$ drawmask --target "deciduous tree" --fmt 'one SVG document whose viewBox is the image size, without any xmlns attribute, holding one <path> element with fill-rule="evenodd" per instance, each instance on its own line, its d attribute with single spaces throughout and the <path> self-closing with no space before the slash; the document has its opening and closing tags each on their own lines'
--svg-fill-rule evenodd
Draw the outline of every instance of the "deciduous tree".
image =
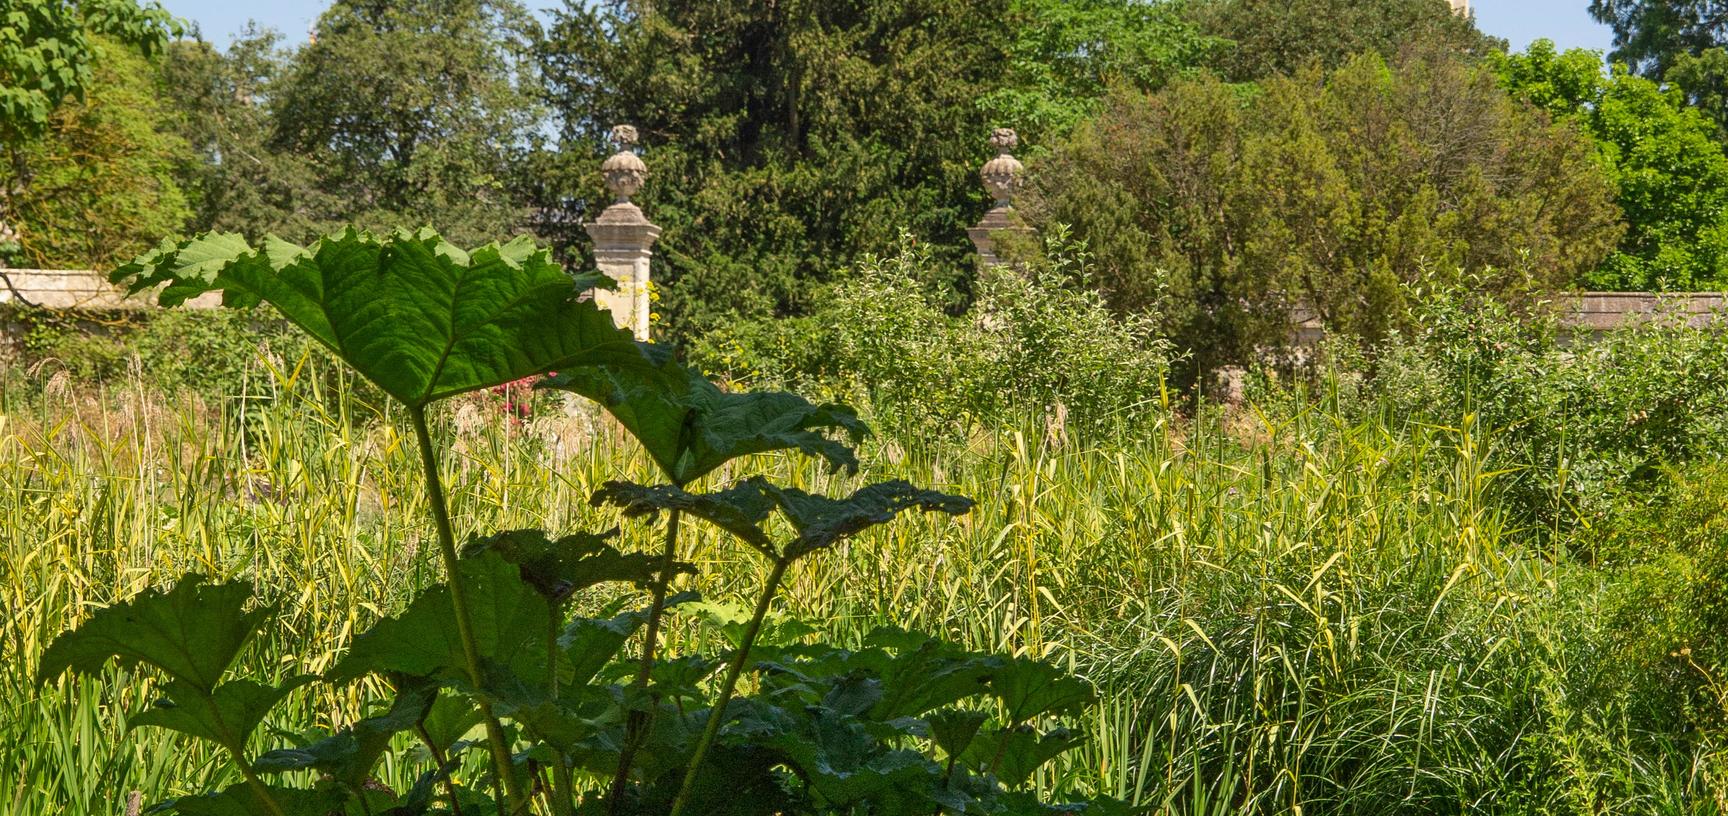
<svg viewBox="0 0 1728 816">
<path fill-rule="evenodd" d="M 1663 87 L 1621 69 L 1605 76 L 1596 53 L 1582 50 L 1558 51 L 1550 41 L 1534 43 L 1527 52 L 1495 60 L 1503 84 L 1519 97 L 1590 134 L 1599 145 L 1600 162 L 1617 188 L 1617 200 L 1629 228 L 1615 253 L 1584 276 L 1583 282 L 1594 288 L 1636 290 L 1717 288 L 1728 284 L 1728 162 L 1715 124 L 1687 101 L 1681 90 Z"/>
</svg>

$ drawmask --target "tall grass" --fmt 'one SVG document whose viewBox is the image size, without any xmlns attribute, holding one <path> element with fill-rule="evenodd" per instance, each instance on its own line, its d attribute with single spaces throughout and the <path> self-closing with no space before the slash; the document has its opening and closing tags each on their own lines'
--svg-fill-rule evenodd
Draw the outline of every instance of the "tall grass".
<svg viewBox="0 0 1728 816">
<path fill-rule="evenodd" d="M 1592 577 L 1512 527 L 1492 496 L 1494 435 L 1466 416 L 1450 426 L 1413 424 L 1385 414 L 1349 421 L 1323 404 L 1281 415 L 1165 417 L 1102 443 L 1047 441 L 1042 421 L 958 443 L 871 442 L 859 480 L 901 477 L 979 499 L 978 510 L 959 521 L 920 519 L 866 537 L 801 567 L 789 580 L 782 613 L 822 622 L 842 639 L 887 623 L 929 629 L 973 646 L 1061 660 L 1100 685 L 1105 698 L 1087 720 L 1090 742 L 1035 780 L 1042 787 L 1111 794 L 1165 813 L 1714 812 L 1721 800 L 1714 757 L 1687 734 L 1663 745 L 1573 694 L 1568 639 L 1585 629 Z M 434 574 L 412 456 L 395 417 L 375 413 L 350 385 L 301 359 L 260 367 L 237 396 L 169 400 L 136 385 L 84 392 L 45 372 L 0 374 L 0 637 L 0 816 L 121 812 L 132 790 L 155 802 L 236 774 L 220 757 L 160 730 L 127 731 L 127 715 L 150 705 L 151 688 L 122 671 L 103 682 L 64 679 L 38 689 L 30 678 L 48 640 L 98 607 L 188 571 L 250 579 L 285 615 L 245 656 L 255 670 L 275 674 L 328 669 L 353 634 L 404 605 Z M 443 417 L 453 508 L 462 529 L 609 529 L 620 520 L 586 504 L 604 478 L 649 478 L 648 460 L 593 415 L 549 405 L 522 425 L 479 399 Z M 293 696 L 258 739 L 278 741 L 352 719 L 372 694 L 360 687 Z M 704 595 L 734 601 L 759 583 L 757 561 L 699 530 L 695 544 Z M 825 490 L 844 480 L 798 460 L 768 457 L 754 462 L 784 483 Z M 625 541 L 648 547 L 651 530 L 625 525 Z M 674 637 L 704 637 L 688 620 Z"/>
</svg>

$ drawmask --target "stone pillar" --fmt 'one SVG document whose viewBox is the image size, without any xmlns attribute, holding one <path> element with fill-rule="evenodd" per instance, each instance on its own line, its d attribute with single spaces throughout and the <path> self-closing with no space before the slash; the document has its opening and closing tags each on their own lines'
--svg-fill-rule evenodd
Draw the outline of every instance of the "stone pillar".
<svg viewBox="0 0 1728 816">
<path fill-rule="evenodd" d="M 651 249 L 661 229 L 647 220 L 640 208 L 629 200 L 642 188 L 648 174 L 647 166 L 632 150 L 638 139 L 636 129 L 626 124 L 612 128 L 612 138 L 619 151 L 603 163 L 601 170 L 607 189 L 616 199 L 595 221 L 583 225 L 594 242 L 594 254 L 598 268 L 616 282 L 616 288 L 610 291 L 598 289 L 594 293 L 596 304 L 611 311 L 617 326 L 631 330 L 638 340 L 648 341 L 650 309 L 649 294 Z"/>
<path fill-rule="evenodd" d="M 1463 16 L 1470 16 L 1471 13 L 1470 0 L 1450 0 L 1451 7 L 1454 12 Z"/>
<path fill-rule="evenodd" d="M 984 185 L 994 198 L 994 205 L 976 226 L 967 230 L 978 251 L 981 263 L 985 265 L 997 265 L 1001 263 L 994 251 L 992 235 L 1001 232 L 1031 232 L 1012 206 L 1012 198 L 1024 184 L 1024 166 L 1010 154 L 1017 145 L 1017 135 L 1013 129 L 996 128 L 990 138 L 991 145 L 997 149 L 998 155 L 983 166 L 980 175 Z"/>
</svg>

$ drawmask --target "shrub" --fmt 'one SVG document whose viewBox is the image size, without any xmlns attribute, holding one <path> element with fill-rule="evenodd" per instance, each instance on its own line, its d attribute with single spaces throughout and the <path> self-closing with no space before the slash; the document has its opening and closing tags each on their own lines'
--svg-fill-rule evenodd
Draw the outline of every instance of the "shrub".
<svg viewBox="0 0 1728 816">
<path fill-rule="evenodd" d="M 1439 271 L 1465 270 L 1496 296 L 1515 303 L 1571 283 L 1609 252 L 1620 234 L 1611 186 L 1585 137 L 1508 98 L 1487 69 L 1442 58 L 1409 58 L 1390 64 L 1373 55 L 1356 58 L 1335 71 L 1272 79 L 1249 91 L 1212 78 L 1177 82 L 1155 95 L 1118 94 L 1103 113 L 1031 170 L 1025 211 L 1035 224 L 1069 223 L 1096 255 L 1097 278 L 1118 310 L 1158 309 L 1161 330 L 1194 355 L 1188 375 L 1251 360 L 1260 349 L 1286 344 L 1293 309 L 1313 309 L 1332 332 L 1372 340 L 1403 324 L 1405 287 Z"/>
<path fill-rule="evenodd" d="M 1451 426 L 1469 417 L 1483 432 L 1482 442 L 1493 447 L 1497 466 L 1510 470 L 1500 488 L 1522 518 L 1550 529 L 1605 521 L 1622 495 L 1657 484 L 1663 467 L 1713 455 L 1728 442 L 1728 333 L 1690 329 L 1677 317 L 1654 320 L 1571 345 L 1561 344 L 1551 320 L 1521 318 L 1504 305 L 1460 286 L 1429 289 L 1412 315 L 1417 331 L 1394 336 L 1376 351 L 1375 392 L 1396 414 Z"/>
<path fill-rule="evenodd" d="M 744 325 L 697 347 L 696 356 L 708 366 L 740 376 L 792 383 L 830 394 L 860 397 L 879 421 L 897 434 L 955 436 L 975 425 L 1001 425 L 1041 411 L 1053 425 L 1099 430 L 1135 419 L 1159 405 L 1171 348 L 1154 332 L 1154 317 L 1144 314 L 1123 317 L 1111 313 L 1092 285 L 1090 252 L 1060 229 L 1053 231 L 1042 253 L 1022 251 L 1022 264 L 980 270 L 972 310 L 955 317 L 943 310 L 944 299 L 927 285 L 932 258 L 927 246 L 906 241 L 896 255 L 866 259 L 852 281 L 837 287 L 825 306 L 809 319 Z"/>
<path fill-rule="evenodd" d="M 116 383 L 136 375 L 147 386 L 170 396 L 186 388 L 207 396 L 231 396 L 243 393 L 248 370 L 263 354 L 274 353 L 292 359 L 305 349 L 305 342 L 291 335 L 282 321 L 271 315 L 222 310 L 206 311 L 168 310 L 150 313 L 100 316 L 31 309 L 12 309 L 11 316 L 21 332 L 20 350 L 25 364 L 45 363 L 62 367 L 83 383 L 93 385 Z"/>
</svg>

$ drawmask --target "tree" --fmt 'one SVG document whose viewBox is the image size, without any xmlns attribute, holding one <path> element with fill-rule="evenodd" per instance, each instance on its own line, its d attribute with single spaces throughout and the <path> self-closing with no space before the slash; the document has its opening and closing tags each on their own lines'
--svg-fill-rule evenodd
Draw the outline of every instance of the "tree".
<svg viewBox="0 0 1728 816">
<path fill-rule="evenodd" d="M 180 24 L 155 2 L 143 7 L 129 0 L 0 0 L 0 17 L 6 20 L 6 36 L 0 36 L 0 141 L 10 148 L 42 134 L 49 125 L 51 115 L 65 100 L 80 98 L 90 83 L 97 50 L 89 35 L 103 35 L 149 54 L 162 50 L 169 36 L 180 32 Z"/>
<path fill-rule="evenodd" d="M 1195 7 L 1194 15 L 1204 31 L 1233 43 L 1214 64 L 1229 80 L 1248 81 L 1295 72 L 1314 62 L 1325 68 L 1338 67 L 1360 53 L 1376 53 L 1389 60 L 1408 49 L 1474 57 L 1501 50 L 1504 44 L 1479 32 L 1471 18 L 1457 14 L 1444 0 L 1206 0 Z"/>
<path fill-rule="evenodd" d="M 1662 77 L 1666 83 L 1684 93 L 1689 103 L 1715 122 L 1722 136 L 1728 138 L 1728 48 L 1709 48 L 1695 55 L 1681 54 L 1676 56 L 1673 66 Z"/>
<path fill-rule="evenodd" d="M 559 13 L 539 50 L 565 156 L 545 164 L 556 176 L 541 193 L 548 220 L 571 227 L 603 205 L 593 167 L 601 156 L 600 135 L 614 123 L 632 122 L 644 135 L 652 179 L 640 198 L 664 232 L 657 245 L 668 327 L 674 335 L 715 325 L 730 315 L 766 316 L 803 310 L 820 288 L 861 252 L 891 248 L 902 228 L 944 249 L 942 262 L 958 270 L 967 245 L 964 230 L 985 209 L 975 170 L 986 157 L 985 137 L 993 123 L 978 108 L 978 100 L 998 86 L 1006 68 L 1010 34 L 1003 4 L 986 0 L 788 0 L 772 3 L 714 3 L 709 0 L 613 1 L 595 4 L 571 2 Z M 581 241 L 571 230 L 556 238 L 568 247 Z"/>
<path fill-rule="evenodd" d="M 1095 111 L 1113 86 L 1153 91 L 1217 58 L 1231 43 L 1200 32 L 1189 0 L 1016 0 L 1011 18 L 1014 31 L 1006 77 L 980 102 L 992 121 L 1012 125 L 1034 149 L 1050 145 Z"/>
<path fill-rule="evenodd" d="M 1652 79 L 1661 79 L 1683 54 L 1697 55 L 1710 48 L 1728 45 L 1728 3 L 1723 0 L 1591 0 L 1590 11 L 1593 17 L 1613 29 L 1615 50 L 1609 55 L 1613 61 L 1626 63 L 1635 73 Z"/>
<path fill-rule="evenodd" d="M 1188 376 L 1286 342 L 1293 311 L 1310 309 L 1335 333 L 1372 339 L 1400 325 L 1410 285 L 1470 275 L 1497 297 L 1516 301 L 1563 286 L 1597 265 L 1620 235 L 1612 193 L 1587 138 L 1508 98 L 1489 71 L 1452 59 L 1409 59 L 1392 64 L 1366 54 L 1327 74 L 1315 68 L 1247 90 L 1210 77 L 1180 81 L 1154 95 L 1123 93 L 1047 160 L 1033 164 L 1026 213 L 1037 224 L 1067 223 L 1095 251 L 1097 273 L 1117 309 L 1153 308 L 1179 347 L 1193 351 Z"/>
<path fill-rule="evenodd" d="M 0 175 L 0 257 L 16 250 L 17 226 L 9 223 L 15 198 L 26 190 L 33 174 L 27 149 L 48 130 L 54 113 L 68 99 L 81 99 L 90 83 L 97 50 L 90 37 L 99 34 L 149 55 L 163 48 L 169 36 L 180 32 L 180 24 L 157 4 L 141 7 L 131 0 L 0 0 L 0 18 L 6 21 L 0 32 L 0 147 L 6 151 L 8 163 Z"/>
<path fill-rule="evenodd" d="M 1185 15 L 1185 0 L 781 0 L 771 3 L 715 3 L 710 0 L 567 2 L 537 49 L 559 127 L 559 150 L 535 157 L 541 232 L 565 248 L 585 245 L 579 224 L 604 204 L 595 167 L 605 152 L 601 136 L 616 122 L 638 125 L 653 177 L 640 199 L 664 232 L 656 246 L 665 330 L 683 337 L 736 316 L 758 317 L 807 313 L 863 255 L 893 251 L 904 229 L 933 250 L 932 284 L 952 309 L 969 297 L 973 255 L 964 231 L 990 206 L 977 178 L 992 126 L 1018 127 L 1026 154 L 1035 154 L 1092 112 L 1111 84 L 1153 89 L 1193 68 L 1217 43 L 1199 33 Z"/>
<path fill-rule="evenodd" d="M 160 237 L 183 230 L 192 211 L 178 180 L 185 167 L 198 159 L 187 143 L 173 132 L 172 112 L 158 95 L 155 66 L 114 40 L 98 37 L 90 40 L 93 67 L 82 102 L 67 103 L 54 113 L 42 135 L 20 151 L 33 170 L 33 182 L 13 196 L 12 203 L 20 231 L 22 257 L 27 264 L 41 268 L 100 268 L 118 265 L 152 246 Z"/>
<path fill-rule="evenodd" d="M 173 101 L 177 114 L 177 131 L 198 152 L 200 160 L 189 167 L 185 184 L 194 201 L 193 229 L 238 232 L 257 237 L 271 233 L 291 240 L 325 234 L 336 227 L 350 207 L 335 190 L 327 189 L 316 156 L 275 146 L 275 120 L 268 103 L 293 54 L 280 48 L 280 34 L 252 28 L 236 40 L 225 54 L 200 39 L 173 43 L 163 64 L 164 94 Z"/>
<path fill-rule="evenodd" d="M 255 238 L 271 232 L 292 240 L 310 240 L 349 222 L 372 228 L 433 225 L 460 243 L 521 231 L 529 221 L 515 174 L 539 136 L 534 73 L 524 50 L 536 26 L 521 6 L 510 0 L 342 0 L 321 15 L 309 43 L 285 52 L 274 33 L 253 31 L 221 55 L 203 43 L 176 49 L 172 60 L 184 131 L 209 162 L 200 174 L 200 227 L 239 231 Z"/>
<path fill-rule="evenodd" d="M 1499 57 L 1494 64 L 1503 84 L 1516 96 L 1587 132 L 1597 143 L 1601 162 L 1618 189 L 1617 200 L 1629 227 L 1616 252 L 1582 279 L 1593 288 L 1635 290 L 1717 288 L 1728 285 L 1728 158 L 1717 138 L 1717 126 L 1697 109 L 1690 107 L 1680 89 L 1665 88 L 1620 68 L 1604 76 L 1597 53 L 1576 49 L 1560 53 L 1550 41 L 1540 40 L 1522 54 Z"/>
</svg>

